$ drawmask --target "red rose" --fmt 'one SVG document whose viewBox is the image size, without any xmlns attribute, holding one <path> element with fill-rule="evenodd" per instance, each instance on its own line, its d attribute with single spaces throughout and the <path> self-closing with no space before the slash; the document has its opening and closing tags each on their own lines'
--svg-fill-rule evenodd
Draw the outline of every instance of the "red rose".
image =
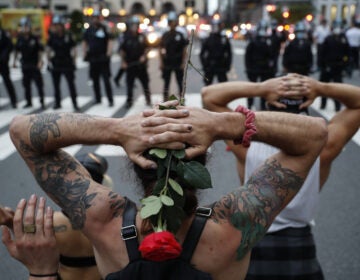
<svg viewBox="0 0 360 280">
<path fill-rule="evenodd" d="M 143 258 L 153 261 L 163 261 L 176 258 L 181 254 L 182 249 L 180 245 L 176 240 L 173 234 L 168 231 L 162 231 L 160 232 L 155 232 L 145 237 L 139 247 L 141 253 Z"/>
</svg>

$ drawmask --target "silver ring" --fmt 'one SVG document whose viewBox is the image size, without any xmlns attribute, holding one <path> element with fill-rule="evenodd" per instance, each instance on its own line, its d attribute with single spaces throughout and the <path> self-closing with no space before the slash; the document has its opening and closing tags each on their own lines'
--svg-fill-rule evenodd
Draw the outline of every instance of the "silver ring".
<svg viewBox="0 0 360 280">
<path fill-rule="evenodd" d="M 34 234 L 36 231 L 36 225 L 34 224 L 25 224 L 24 223 L 23 228 L 24 233 L 30 233 Z"/>
</svg>

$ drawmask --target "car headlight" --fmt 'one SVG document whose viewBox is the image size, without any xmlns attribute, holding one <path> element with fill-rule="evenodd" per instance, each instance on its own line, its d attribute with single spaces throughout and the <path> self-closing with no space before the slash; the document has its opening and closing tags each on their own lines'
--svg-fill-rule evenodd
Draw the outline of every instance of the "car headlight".
<svg viewBox="0 0 360 280">
<path fill-rule="evenodd" d="M 148 41 L 150 44 L 154 44 L 158 39 L 158 38 L 157 34 L 153 33 L 149 33 L 147 39 L 148 37 Z"/>
</svg>

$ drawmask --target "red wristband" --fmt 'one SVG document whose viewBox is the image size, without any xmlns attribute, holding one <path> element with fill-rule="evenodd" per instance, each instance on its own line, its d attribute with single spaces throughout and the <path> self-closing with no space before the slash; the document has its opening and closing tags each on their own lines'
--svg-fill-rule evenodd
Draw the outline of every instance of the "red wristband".
<svg viewBox="0 0 360 280">
<path fill-rule="evenodd" d="M 255 124 L 255 113 L 247 108 L 240 105 L 235 109 L 235 112 L 239 112 L 245 115 L 245 123 L 244 121 L 245 130 L 241 139 L 236 139 L 234 140 L 234 144 L 241 144 L 245 147 L 249 147 L 252 136 L 256 134 L 257 130 Z"/>
</svg>

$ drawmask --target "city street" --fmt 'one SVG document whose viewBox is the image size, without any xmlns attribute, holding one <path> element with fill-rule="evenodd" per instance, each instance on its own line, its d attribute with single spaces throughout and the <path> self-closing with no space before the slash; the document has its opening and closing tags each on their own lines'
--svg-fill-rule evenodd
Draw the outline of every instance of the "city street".
<svg viewBox="0 0 360 280">
<path fill-rule="evenodd" d="M 360 195 L 359 175 L 360 157 L 360 134 L 359 131 L 344 149 L 333 165 L 331 174 L 321 193 L 320 202 L 314 230 L 319 259 L 327 280 L 358 280 L 360 273 L 360 212 L 358 199 Z M 38 186 L 25 164 L 16 152 L 8 134 L 9 124 L 14 115 L 40 112 L 40 104 L 35 86 L 33 86 L 33 108 L 22 109 L 25 103 L 20 69 L 13 69 L 11 74 L 18 97 L 18 109 L 11 109 L 6 90 L 2 81 L 0 83 L 0 167 L 1 189 L 0 204 L 14 209 L 21 198 L 27 198 L 34 193 L 40 195 L 44 194 Z M 105 93 L 102 87 L 102 104 L 92 105 L 93 97 L 93 91 L 88 80 L 88 66 L 79 57 L 77 66 L 76 79 L 79 106 L 84 113 L 109 117 L 122 117 L 129 114 L 137 113 L 146 108 L 145 101 L 140 83 L 136 83 L 136 100 L 134 106 L 128 110 L 124 106 L 126 98 L 125 76 L 120 80 L 121 85 L 118 89 L 112 81 L 115 103 L 114 107 L 109 108 Z M 74 154 L 92 151 L 107 157 L 109 164 L 108 174 L 112 177 L 115 187 L 115 191 L 127 196 L 135 201 L 139 201 L 139 188 L 134 188 L 134 175 L 131 171 L 131 165 L 124 152 L 121 148 L 112 146 L 79 146 L 70 147 L 66 149 L 69 153 Z M 224 142 L 216 142 L 211 148 L 208 166 L 212 175 L 214 189 L 204 191 L 200 194 L 202 202 L 211 202 L 219 198 L 221 194 L 228 193 L 239 185 L 234 158 L 231 153 L 226 152 Z M 10 257 L 2 243 L 0 241 L 0 280 L 12 280 L 27 279 L 27 271 L 20 263 Z M 153 95 L 152 99 L 153 103 L 161 101 L 163 83 L 159 66 L 157 50 L 152 50 L 149 54 L 150 87 Z M 201 106 L 201 99 L 200 92 L 203 85 L 202 77 L 194 70 L 189 68 L 186 93 L 185 97 L 187 105 L 196 106 Z M 229 80 L 247 80 L 244 70 L 244 63 L 245 41 L 233 41 L 233 68 L 229 73 Z M 43 74 L 45 86 L 47 112 L 53 112 L 53 90 L 50 73 L 44 70 Z M 312 107 L 311 114 L 317 116 L 322 116 L 328 120 L 335 114 L 333 102 L 329 100 L 326 110 L 319 110 L 320 101 L 316 100 Z M 69 112 L 73 110 L 66 83 L 63 78 L 61 86 L 62 90 L 62 109 L 57 112 Z M 200 48 L 199 43 L 195 41 L 192 53 L 192 63 L 200 68 L 199 57 Z M 357 70 L 350 79 L 346 77 L 344 82 L 360 86 L 360 74 Z M 112 74 L 115 75 L 119 67 L 119 56 L 115 53 L 112 60 Z M 171 86 L 172 92 L 177 92 L 174 75 Z M 241 100 L 236 102 L 245 105 L 245 100 Z M 52 202 L 47 202 L 58 210 Z"/>
</svg>

